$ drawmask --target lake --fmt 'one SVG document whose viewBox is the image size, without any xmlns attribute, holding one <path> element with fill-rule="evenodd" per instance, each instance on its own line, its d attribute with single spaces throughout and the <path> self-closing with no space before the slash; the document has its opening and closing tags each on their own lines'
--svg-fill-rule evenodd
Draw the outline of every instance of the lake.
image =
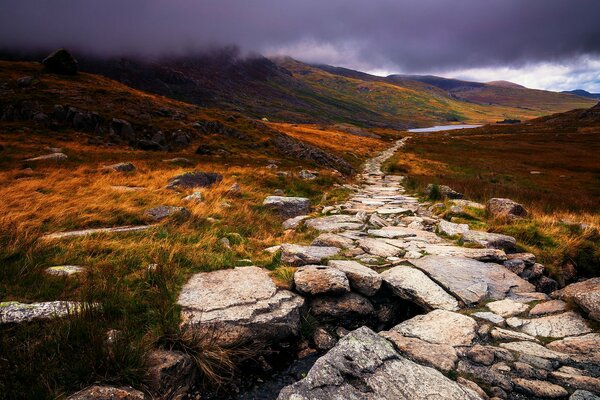
<svg viewBox="0 0 600 400">
<path fill-rule="evenodd" d="M 461 129 L 465 129 L 476 128 L 481 126 L 483 125 L 472 125 L 465 124 L 461 125 L 448 125 L 436 126 L 425 128 L 409 129 L 408 132 L 431 132 L 444 131 Z"/>
</svg>

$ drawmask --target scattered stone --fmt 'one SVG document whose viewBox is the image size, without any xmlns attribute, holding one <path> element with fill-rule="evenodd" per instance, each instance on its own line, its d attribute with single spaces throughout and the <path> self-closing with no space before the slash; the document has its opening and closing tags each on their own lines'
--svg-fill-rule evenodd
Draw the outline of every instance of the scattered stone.
<svg viewBox="0 0 600 400">
<path fill-rule="evenodd" d="M 501 300 L 511 293 L 532 291 L 534 286 L 497 264 L 485 263 L 470 259 L 455 257 L 429 256 L 417 260 L 411 261 L 414 266 L 422 270 L 445 289 L 468 305 L 475 304 L 488 299 Z"/>
<path fill-rule="evenodd" d="M 520 314 L 524 312 L 528 309 L 528 305 L 509 299 L 505 299 L 498 301 L 492 302 L 487 304 L 487 307 L 493 312 L 505 318 Z"/>
<path fill-rule="evenodd" d="M 489 397 L 481 387 L 474 382 L 472 381 L 459 376 L 458 378 L 457 376 L 456 382 L 462 386 L 474 392 L 481 398 L 485 400 L 489 400 Z"/>
<path fill-rule="evenodd" d="M 378 273 L 367 267 L 355 261 L 345 260 L 332 260 L 327 264 L 331 267 L 339 270 L 346 274 L 352 289 L 366 296 L 372 296 L 380 289 L 382 282 L 382 278 Z"/>
<path fill-rule="evenodd" d="M 103 171 L 122 172 L 131 172 L 136 170 L 136 167 L 130 162 L 121 162 L 123 163 L 118 163 L 106 166 L 105 165 L 102 169 Z"/>
<path fill-rule="evenodd" d="M 509 252 L 516 250 L 516 239 L 510 236 L 494 233 L 469 230 L 462 235 L 462 239 L 464 243 L 475 244 L 487 248 L 491 248 L 500 249 Z"/>
<path fill-rule="evenodd" d="M 298 334 L 300 327 L 300 310 L 304 302 L 300 296 L 286 290 L 278 290 L 265 269 L 251 266 L 195 274 L 183 287 L 177 303 L 181 308 L 182 324 L 210 337 L 219 344 L 229 344 L 241 341 L 274 341 Z"/>
<path fill-rule="evenodd" d="M 396 295 L 402 298 L 413 302 L 427 310 L 440 309 L 454 311 L 459 309 L 457 300 L 447 293 L 420 270 L 405 266 L 397 266 L 382 273 L 381 277 Z"/>
<path fill-rule="evenodd" d="M 194 191 L 193 193 L 182 198 L 183 201 L 190 202 L 198 204 L 198 203 L 202 203 L 204 200 L 202 193 L 199 191 Z"/>
<path fill-rule="evenodd" d="M 61 232 L 46 235 L 42 237 L 42 239 L 49 240 L 60 239 L 74 237 L 86 236 L 94 234 L 107 233 L 134 232 L 139 231 L 146 230 L 152 227 L 151 225 L 144 225 L 140 226 L 127 226 L 108 228 L 98 228 L 81 230 Z"/>
<path fill-rule="evenodd" d="M 335 247 L 345 249 L 350 248 L 354 246 L 354 242 L 352 239 L 333 233 L 322 233 L 310 244 L 313 246 L 324 246 Z"/>
<path fill-rule="evenodd" d="M 502 198 L 491 198 L 487 203 L 486 210 L 490 216 L 495 217 L 521 218 L 527 216 L 528 212 L 526 210 L 521 204 L 517 203 L 510 199 Z"/>
<path fill-rule="evenodd" d="M 35 85 L 39 83 L 40 81 L 39 79 L 33 76 L 24 76 L 18 79 L 17 78 L 17 83 L 18 87 L 23 88 L 30 87 Z"/>
<path fill-rule="evenodd" d="M 395 351 L 391 343 L 365 327 L 361 327 L 341 339 L 334 348 L 316 362 L 304 379 L 284 388 L 279 395 L 278 400 L 299 400 L 303 399 L 324 400 L 334 399 L 405 400 L 430 400 L 436 398 L 448 400 L 470 400 L 481 399 L 478 395 L 447 378 L 433 368 L 422 366 L 404 358 Z"/>
<path fill-rule="evenodd" d="M 308 295 L 327 294 L 340 294 L 350 292 L 350 285 L 345 273 L 337 269 L 326 266 L 321 266 L 309 265 L 298 269 L 294 275 L 294 281 L 296 290 L 302 294 Z"/>
<path fill-rule="evenodd" d="M 219 242 L 223 248 L 227 249 L 227 250 L 231 249 L 231 244 L 229 239 L 225 237 L 224 237 L 220 239 Z"/>
<path fill-rule="evenodd" d="M 285 196 L 285 192 L 281 189 L 275 189 L 273 193 L 274 195 L 279 196 Z"/>
<path fill-rule="evenodd" d="M 284 217 L 289 218 L 308 214 L 310 210 L 310 200 L 306 198 L 298 197 L 269 196 L 263 201 L 263 206 L 275 211 Z"/>
<path fill-rule="evenodd" d="M 44 155 L 32 158 L 27 159 L 24 161 L 28 162 L 47 161 L 53 161 L 57 162 L 64 161 L 68 159 L 67 155 L 63 153 L 52 153 L 50 154 Z"/>
<path fill-rule="evenodd" d="M 562 398 L 568 396 L 568 392 L 562 387 L 545 381 L 533 380 L 528 380 L 520 378 L 513 378 L 513 382 L 517 391 L 533 396 L 545 398 Z"/>
<path fill-rule="evenodd" d="M 369 217 L 368 223 L 372 226 L 378 228 L 382 228 L 390 225 L 389 224 L 389 223 L 377 214 L 373 214 Z"/>
<path fill-rule="evenodd" d="M 66 75 L 73 75 L 77 74 L 78 70 L 78 63 L 74 57 L 64 48 L 61 48 L 56 50 L 46 57 L 42 62 L 48 72 L 57 74 Z"/>
<path fill-rule="evenodd" d="M 319 264 L 326 259 L 337 255 L 340 251 L 340 249 L 335 247 L 311 246 L 306 246 L 291 244 L 283 244 L 280 249 L 282 253 L 281 261 L 290 265 L 299 266 L 311 264 Z"/>
<path fill-rule="evenodd" d="M 229 188 L 226 193 L 229 196 L 239 196 L 241 193 L 241 186 L 236 182 L 237 183 L 233 183 Z"/>
<path fill-rule="evenodd" d="M 471 317 L 445 310 L 434 310 L 427 314 L 414 317 L 395 326 L 392 331 L 398 332 L 405 336 L 418 338 L 430 343 L 445 344 L 452 346 L 467 346 L 471 344 L 476 337 L 477 323 Z"/>
<path fill-rule="evenodd" d="M 500 325 L 500 326 L 504 325 L 505 321 L 506 320 L 502 317 L 494 313 L 490 312 L 477 312 L 471 315 L 473 316 L 473 317 L 484 320 L 490 322 L 495 325 Z"/>
<path fill-rule="evenodd" d="M 167 159 L 163 160 L 163 162 L 168 163 L 182 165 L 191 165 L 193 164 L 189 159 L 181 157 L 177 157 L 175 158 Z"/>
<path fill-rule="evenodd" d="M 301 170 L 299 174 L 299 176 L 301 179 L 308 180 L 313 180 L 317 178 L 317 175 L 307 170 Z"/>
<path fill-rule="evenodd" d="M 530 310 L 529 314 L 532 316 L 537 316 L 550 314 L 554 314 L 560 312 L 567 311 L 567 304 L 560 300 L 552 300 L 550 301 L 543 302 L 536 305 Z"/>
<path fill-rule="evenodd" d="M 534 337 L 523 333 L 505 329 L 499 328 L 495 328 L 491 331 L 491 335 L 494 339 L 498 340 L 521 341 L 529 341 L 538 342 L 538 340 Z"/>
<path fill-rule="evenodd" d="M 507 324 L 512 328 L 517 329 L 524 333 L 534 336 L 557 338 L 579 335 L 591 332 L 591 329 L 585 320 L 578 314 L 574 312 L 565 312 L 565 313 L 553 315 L 532 319 L 522 319 L 513 317 L 506 320 Z"/>
<path fill-rule="evenodd" d="M 175 400 L 184 399 L 195 379 L 196 367 L 192 357 L 186 354 L 176 351 L 154 350 L 149 353 L 147 361 L 147 381 L 152 392 L 161 398 L 166 398 Z"/>
<path fill-rule="evenodd" d="M 385 338 L 392 342 L 397 350 L 403 355 L 415 362 L 438 369 L 444 372 L 448 372 L 454 370 L 458 359 L 457 353 L 452 346 L 444 344 L 434 344 L 415 338 L 406 337 L 397 332 L 391 331 L 380 332 L 380 336 Z"/>
<path fill-rule="evenodd" d="M 50 267 L 45 270 L 47 274 L 51 275 L 60 276 L 69 276 L 85 272 L 86 269 L 83 267 L 71 265 L 65 265 L 61 266 L 54 266 Z"/>
<path fill-rule="evenodd" d="M 600 277 L 598 278 L 592 278 L 582 282 L 572 284 L 551 295 L 554 297 L 567 301 L 572 300 L 586 312 L 590 318 L 600 322 Z"/>
<path fill-rule="evenodd" d="M 310 217 L 307 215 L 300 215 L 295 217 L 291 218 L 288 219 L 283 222 L 282 227 L 286 230 L 291 229 L 295 229 L 305 220 Z"/>
<path fill-rule="evenodd" d="M 188 218 L 192 215 L 187 209 L 183 207 L 166 206 L 162 205 L 164 206 L 159 206 L 149 209 L 144 212 L 144 218 L 151 222 L 158 222 L 163 220 L 167 218 L 171 218 L 184 219 Z"/>
<path fill-rule="evenodd" d="M 435 187 L 437 186 L 440 196 L 450 199 L 462 199 L 464 194 L 455 191 L 451 188 L 449 186 L 443 185 L 428 184 L 424 192 L 427 196 L 431 196 L 433 192 Z"/>
<path fill-rule="evenodd" d="M 469 226 L 466 224 L 458 224 L 444 220 L 441 220 L 438 225 L 438 231 L 443 234 L 449 236 L 459 236 L 469 231 Z"/>
<path fill-rule="evenodd" d="M 144 400 L 145 398 L 144 393 L 129 387 L 117 387 L 94 385 L 72 395 L 67 398 L 67 400 Z"/>
<path fill-rule="evenodd" d="M 50 319 L 63 317 L 81 311 L 84 307 L 83 303 L 68 301 L 56 301 L 32 303 L 27 304 L 14 301 L 0 302 L 0 324 L 7 323 L 20 323 L 43 319 Z"/>
<path fill-rule="evenodd" d="M 169 181 L 167 187 L 169 189 L 177 190 L 194 188 L 201 187 L 210 187 L 222 181 L 222 175 L 212 172 L 188 172 L 172 177 Z"/>
</svg>

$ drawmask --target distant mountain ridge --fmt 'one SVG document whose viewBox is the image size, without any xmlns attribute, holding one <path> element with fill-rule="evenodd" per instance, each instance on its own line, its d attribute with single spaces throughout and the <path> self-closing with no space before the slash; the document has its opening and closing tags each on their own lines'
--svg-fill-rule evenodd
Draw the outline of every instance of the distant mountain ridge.
<svg viewBox="0 0 600 400">
<path fill-rule="evenodd" d="M 566 91 L 564 91 L 561 93 L 570 94 L 593 99 L 600 100 L 600 93 L 591 93 L 585 90 L 580 89 L 576 89 L 577 90 Z"/>
</svg>

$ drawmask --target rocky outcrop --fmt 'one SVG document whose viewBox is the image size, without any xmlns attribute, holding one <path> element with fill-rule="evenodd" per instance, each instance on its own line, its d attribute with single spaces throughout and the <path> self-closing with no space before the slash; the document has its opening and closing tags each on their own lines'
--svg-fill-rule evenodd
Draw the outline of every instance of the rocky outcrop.
<svg viewBox="0 0 600 400">
<path fill-rule="evenodd" d="M 304 303 L 302 298 L 286 290 L 278 290 L 266 271 L 257 267 L 237 267 L 233 269 L 194 274 L 184 286 L 176 303 L 182 308 L 182 324 L 220 343 L 227 344 L 249 341 L 276 341 L 299 333 L 300 325 L 300 309 Z"/>
<path fill-rule="evenodd" d="M 582 282 L 572 284 L 552 294 L 553 297 L 568 301 L 573 301 L 587 313 L 590 318 L 600 322 L 600 278 L 593 278 Z"/>
<path fill-rule="evenodd" d="M 269 196 L 263 201 L 263 206 L 276 212 L 283 217 L 290 218 L 308 214 L 310 211 L 310 200 L 306 198 L 300 197 Z"/>
<path fill-rule="evenodd" d="M 342 338 L 334 348 L 316 362 L 304 379 L 283 389 L 277 400 L 359 399 L 370 400 L 422 400 L 441 399 L 452 400 L 481 399 L 478 395 L 447 378 L 435 369 L 420 365 L 403 357 L 395 351 L 391 343 L 365 327 L 362 327 Z"/>
</svg>

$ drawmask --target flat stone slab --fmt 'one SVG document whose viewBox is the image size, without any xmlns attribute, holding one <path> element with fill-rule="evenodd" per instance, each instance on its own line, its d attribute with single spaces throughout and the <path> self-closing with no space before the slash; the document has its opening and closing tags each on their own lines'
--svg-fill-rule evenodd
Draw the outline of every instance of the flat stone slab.
<svg viewBox="0 0 600 400">
<path fill-rule="evenodd" d="M 486 248 L 491 248 L 500 249 L 506 251 L 514 251 L 516 248 L 516 239 L 510 236 L 500 234 L 469 230 L 462 234 L 462 240 L 466 243 L 476 244 Z"/>
<path fill-rule="evenodd" d="M 53 266 L 46 269 L 45 272 L 50 275 L 61 276 L 68 276 L 77 274 L 85 272 L 86 268 L 78 266 L 70 265 L 65 265 L 61 266 Z"/>
<path fill-rule="evenodd" d="M 22 303 L 14 301 L 8 302 L 0 302 L 0 323 L 18 323 L 27 322 L 35 320 L 59 318 L 81 311 L 84 303 L 68 301 L 57 301 L 30 303 Z"/>
<path fill-rule="evenodd" d="M 526 311 L 529 308 L 526 304 L 509 299 L 502 300 L 491 302 L 486 305 L 491 311 L 505 318 L 520 314 Z"/>
<path fill-rule="evenodd" d="M 484 249 L 472 248 L 457 246 L 430 244 L 425 244 L 422 248 L 423 251 L 431 255 L 446 256 L 471 258 L 472 259 L 484 262 L 492 262 L 501 263 L 507 259 L 507 255 L 503 250 L 495 249 Z"/>
<path fill-rule="evenodd" d="M 280 248 L 282 254 L 281 261 L 290 265 L 299 266 L 313 264 L 320 264 L 323 260 L 337 255 L 340 251 L 340 249 L 336 247 L 316 246 L 306 246 L 291 244 L 283 244 Z"/>
<path fill-rule="evenodd" d="M 567 310 L 567 305 L 564 301 L 558 300 L 551 300 L 549 301 L 543 302 L 536 305 L 530 310 L 529 314 L 532 316 L 538 316 L 557 313 L 562 312 Z"/>
<path fill-rule="evenodd" d="M 497 340 L 508 341 L 527 341 L 540 342 L 535 337 L 519 332 L 514 331 L 506 329 L 498 328 L 494 328 L 490 333 L 493 338 Z"/>
<path fill-rule="evenodd" d="M 441 220 L 438 225 L 438 230 L 439 232 L 448 236 L 454 236 L 461 235 L 469 231 L 469 226 L 466 224 L 459 224 L 451 222 L 445 220 Z"/>
<path fill-rule="evenodd" d="M 364 326 L 343 337 L 337 345 L 315 363 L 304 379 L 284 388 L 279 395 L 278 400 L 328 400 L 337 399 L 360 400 L 469 400 L 482 399 L 478 395 L 447 378 L 440 372 L 432 368 L 420 365 L 401 356 L 389 341 Z"/>
<path fill-rule="evenodd" d="M 569 354 L 581 358 L 586 359 L 596 365 L 600 365 L 600 346 L 597 344 L 600 343 L 600 334 L 596 333 L 592 333 L 581 336 L 569 337 L 551 342 L 547 345 L 548 349 L 563 353 Z"/>
<path fill-rule="evenodd" d="M 428 310 L 441 309 L 454 311 L 459 309 L 458 301 L 433 281 L 424 273 L 418 269 L 405 266 L 397 266 L 382 273 L 381 277 L 396 295 L 404 299 L 411 301 Z"/>
<path fill-rule="evenodd" d="M 289 291 L 277 289 L 266 270 L 251 266 L 218 271 L 198 273 L 192 276 L 182 289 L 177 302 L 181 307 L 182 325 L 186 325 L 207 335 L 214 335 L 214 339 L 221 344 L 229 344 L 249 340 L 277 340 L 289 336 L 298 334 L 300 326 L 300 309 L 305 301 L 301 297 Z"/>
<path fill-rule="evenodd" d="M 263 206 L 265 207 L 274 210 L 282 216 L 287 218 L 291 218 L 308 214 L 310 210 L 310 201 L 308 198 L 298 197 L 270 196 L 264 199 Z"/>
<path fill-rule="evenodd" d="M 94 385 L 72 395 L 67 398 L 67 400 L 143 400 L 146 398 L 143 392 L 137 390 L 130 387 L 118 387 Z"/>
<path fill-rule="evenodd" d="M 379 332 L 381 336 L 391 341 L 399 352 L 411 360 L 430 367 L 435 368 L 444 372 L 448 372 L 454 369 L 458 360 L 457 352 L 452 346 L 441 344 L 432 344 L 416 338 L 404 337 L 400 333 L 392 331 Z"/>
<path fill-rule="evenodd" d="M 332 260 L 327 264 L 331 267 L 338 269 L 346 274 L 352 289 L 357 292 L 367 296 L 373 296 L 380 288 L 382 284 L 382 277 L 375 271 L 355 261 L 347 260 Z"/>
<path fill-rule="evenodd" d="M 441 243 L 444 241 L 434 233 L 418 229 L 414 229 L 405 227 L 392 226 L 388 226 L 380 229 L 373 230 L 369 230 L 368 233 L 373 236 L 391 239 L 402 238 L 412 241 L 418 241 L 428 243 Z"/>
<path fill-rule="evenodd" d="M 107 233 L 112 233 L 133 232 L 145 230 L 149 229 L 153 226 L 149 225 L 143 225 L 139 226 L 127 226 L 108 228 L 100 228 L 79 230 L 73 231 L 61 232 L 50 234 L 43 236 L 42 239 L 52 240 L 73 237 L 78 237 L 90 235 L 94 234 Z"/>
<path fill-rule="evenodd" d="M 500 265 L 492 263 L 485 263 L 466 258 L 437 256 L 427 256 L 410 262 L 423 271 L 449 292 L 463 301 L 466 305 L 472 305 L 488 299 L 500 300 L 515 292 L 529 292 L 535 290 L 534 286 Z"/>
<path fill-rule="evenodd" d="M 317 246 L 333 247 L 342 248 L 349 248 L 354 247 L 354 240 L 352 239 L 338 234 L 325 232 L 320 234 L 310 245 Z"/>
<path fill-rule="evenodd" d="M 473 316 L 473 317 L 484 320 L 491 323 L 495 325 L 504 325 L 505 321 L 505 319 L 499 315 L 492 312 L 477 312 L 471 315 Z"/>
<path fill-rule="evenodd" d="M 375 256 L 384 257 L 389 257 L 398 256 L 404 254 L 405 252 L 403 249 L 389 244 L 384 240 L 372 238 L 365 238 L 358 241 L 358 246 L 368 253 Z"/>
<path fill-rule="evenodd" d="M 506 320 L 507 324 L 511 327 L 529 335 L 554 338 L 562 338 L 568 336 L 575 336 L 584 334 L 592 331 L 585 319 L 575 312 L 570 311 L 561 314 L 551 315 L 543 317 L 530 319 L 523 319 L 514 317 Z"/>
<path fill-rule="evenodd" d="M 453 312 L 444 310 L 434 310 L 427 314 L 414 317 L 395 326 L 390 330 L 401 333 L 404 336 L 417 338 L 430 343 L 443 344 L 454 346 L 466 346 L 471 345 L 476 336 L 477 324 L 473 318 Z"/>
<path fill-rule="evenodd" d="M 305 226 L 322 232 L 337 232 L 345 230 L 360 230 L 363 226 L 363 221 L 353 216 L 341 214 L 343 215 L 333 215 L 325 217 L 310 219 L 305 221 Z"/>
<path fill-rule="evenodd" d="M 376 210 L 377 214 L 384 215 L 400 215 L 398 214 L 405 215 L 412 215 L 413 211 L 409 209 L 405 208 L 398 207 L 394 208 L 379 208 Z"/>
<path fill-rule="evenodd" d="M 519 342 L 501 343 L 499 346 L 508 350 L 518 353 L 532 356 L 544 359 L 552 360 L 556 360 L 560 361 L 568 359 L 568 355 L 560 352 L 554 351 L 545 347 L 540 344 L 529 341 L 521 341 Z"/>
</svg>

